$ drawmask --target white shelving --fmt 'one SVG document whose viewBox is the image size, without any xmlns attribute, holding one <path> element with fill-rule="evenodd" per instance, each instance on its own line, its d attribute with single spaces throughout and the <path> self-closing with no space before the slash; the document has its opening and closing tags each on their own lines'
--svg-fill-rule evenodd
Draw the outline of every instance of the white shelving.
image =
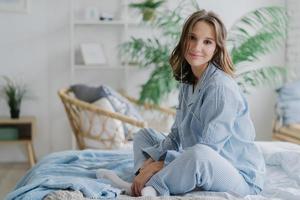
<svg viewBox="0 0 300 200">
<path fill-rule="evenodd" d="M 118 20 L 106 21 L 102 21 L 86 20 L 76 20 L 75 22 L 74 20 L 74 25 L 125 25 L 127 22 L 123 20 Z"/>
<path fill-rule="evenodd" d="M 127 70 L 128 66 L 126 62 L 122 62 L 118 53 L 120 44 L 128 40 L 129 36 L 128 37 L 129 26 L 138 25 L 138 23 L 128 19 L 128 6 L 129 0 L 70 0 L 70 60 L 70 76 L 71 84 L 82 82 L 89 83 L 88 81 L 92 82 L 91 84 L 95 83 L 97 80 L 92 81 L 92 76 L 99 75 L 98 77 L 108 76 L 112 74 L 116 78 L 111 83 L 103 81 L 103 79 L 99 77 L 99 84 L 109 84 L 123 87 L 122 89 L 126 90 L 126 82 L 128 74 Z M 101 46 L 103 50 L 106 63 L 95 65 L 86 65 L 82 56 L 80 46 L 83 43 L 94 43 Z M 95 9 L 99 11 L 99 16 L 103 12 L 113 13 L 113 20 L 104 20 L 90 19 L 86 19 L 86 10 L 89 8 Z M 115 83 L 118 79 L 124 83 Z M 86 77 L 85 81 L 83 81 L 83 73 Z M 107 76 L 103 74 L 108 74 Z"/>
<path fill-rule="evenodd" d="M 101 66 L 86 65 L 74 65 L 74 70 L 94 70 L 109 69 L 116 69 L 118 70 L 126 68 L 124 67 L 117 67 L 103 66 L 99 67 Z"/>
<path fill-rule="evenodd" d="M 118 45 L 128 40 L 129 25 L 130 26 L 139 24 L 128 19 L 128 4 L 130 0 L 69 0 L 70 4 L 70 79 L 71 83 L 69 84 L 83 83 L 90 85 L 108 84 L 112 87 L 127 91 L 128 68 L 130 68 L 126 62 L 122 63 L 119 55 L 118 54 L 119 49 Z M 80 45 L 84 43 L 94 43 L 100 45 L 103 51 L 106 63 L 99 65 L 86 65 L 81 54 Z M 103 12 L 113 13 L 113 19 L 109 20 L 85 19 L 85 13 L 88 8 L 92 8 L 98 10 L 100 15 Z M 75 138 L 72 136 L 72 147 L 75 148 Z"/>
</svg>

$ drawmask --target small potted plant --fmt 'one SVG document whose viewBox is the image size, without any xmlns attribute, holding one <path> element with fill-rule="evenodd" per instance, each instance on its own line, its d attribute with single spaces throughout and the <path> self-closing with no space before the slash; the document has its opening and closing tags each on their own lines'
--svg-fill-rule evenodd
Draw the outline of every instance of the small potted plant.
<svg viewBox="0 0 300 200">
<path fill-rule="evenodd" d="M 0 95 L 5 99 L 8 106 L 9 106 L 11 118 L 19 118 L 20 110 L 22 101 L 26 95 L 28 91 L 26 86 L 24 84 L 18 83 L 14 81 L 9 78 L 4 76 L 3 79 L 5 83 L 6 84 L 1 85 L 0 88 Z"/>
<path fill-rule="evenodd" d="M 146 21 L 150 21 L 154 19 L 155 17 L 155 9 L 156 9 L 165 1 L 163 0 L 158 0 L 160 1 L 152 0 L 145 0 L 144 2 L 138 3 L 133 3 L 129 4 L 129 7 L 140 9 L 143 15 L 143 20 Z"/>
</svg>

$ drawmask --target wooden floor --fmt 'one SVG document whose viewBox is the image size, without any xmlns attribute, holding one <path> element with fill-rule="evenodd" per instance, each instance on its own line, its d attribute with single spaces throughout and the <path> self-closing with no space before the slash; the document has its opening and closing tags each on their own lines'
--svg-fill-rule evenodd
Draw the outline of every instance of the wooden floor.
<svg viewBox="0 0 300 200">
<path fill-rule="evenodd" d="M 0 199 L 4 199 L 5 196 L 13 189 L 20 178 L 24 176 L 26 172 L 29 168 L 29 164 L 25 163 L 0 163 Z"/>
</svg>

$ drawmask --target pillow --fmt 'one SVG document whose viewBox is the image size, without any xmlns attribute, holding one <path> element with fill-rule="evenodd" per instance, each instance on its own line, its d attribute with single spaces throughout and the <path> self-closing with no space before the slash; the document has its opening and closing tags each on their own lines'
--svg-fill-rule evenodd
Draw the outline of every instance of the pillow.
<svg viewBox="0 0 300 200">
<path fill-rule="evenodd" d="M 118 112 L 134 119 L 138 120 L 143 121 L 143 118 L 141 116 L 131 103 L 126 99 L 109 87 L 102 85 L 101 88 L 102 92 L 101 92 L 105 97 L 106 95 L 108 99 L 114 108 L 116 112 Z M 128 140 L 132 140 L 134 135 L 140 128 L 137 127 L 127 123 L 123 123 L 123 125 L 125 136 Z"/>
<path fill-rule="evenodd" d="M 125 142 L 125 136 L 121 121 L 101 115 L 97 115 L 89 111 L 81 111 L 81 117 L 82 121 L 81 128 L 84 133 L 90 133 L 92 136 L 97 138 L 96 140 L 85 137 L 84 141 L 87 146 L 91 148 L 108 149 L 114 149 L 121 148 Z M 114 109 L 106 98 L 102 98 L 95 102 L 93 104 L 102 108 L 108 111 L 114 111 Z"/>
<path fill-rule="evenodd" d="M 92 103 L 96 101 L 101 98 L 101 94 L 99 92 L 99 87 L 93 87 L 82 84 L 75 84 L 77 85 L 72 85 L 70 88 L 73 93 L 74 93 L 75 97 L 83 101 L 90 103 Z"/>
<path fill-rule="evenodd" d="M 278 115 L 280 119 L 284 125 L 288 125 L 298 123 L 300 123 L 300 80 L 289 83 L 288 83 L 282 87 L 276 90 L 277 94 L 278 94 L 276 110 Z"/>
<path fill-rule="evenodd" d="M 77 98 L 84 101 L 91 103 L 100 99 L 105 98 L 108 100 L 112 107 L 113 107 L 114 111 L 135 119 L 143 121 L 143 119 L 136 109 L 132 105 L 128 100 L 123 97 L 111 88 L 105 85 L 102 85 L 98 87 L 92 87 L 81 84 L 71 85 L 71 89 L 74 93 Z M 133 135 L 139 130 L 139 128 L 130 124 L 126 123 L 122 123 L 123 129 L 126 139 L 130 140 L 133 139 Z"/>
</svg>

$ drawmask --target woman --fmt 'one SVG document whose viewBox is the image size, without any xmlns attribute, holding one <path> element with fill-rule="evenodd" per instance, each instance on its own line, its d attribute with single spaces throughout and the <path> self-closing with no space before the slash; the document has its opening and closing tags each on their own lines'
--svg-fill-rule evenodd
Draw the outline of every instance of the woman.
<svg viewBox="0 0 300 200">
<path fill-rule="evenodd" d="M 216 14 L 202 10 L 194 13 L 188 18 L 184 25 L 179 43 L 171 54 L 170 61 L 176 80 L 180 81 L 179 105 L 177 109 L 175 121 L 170 134 L 166 137 L 152 129 L 143 129 L 139 131 L 134 139 L 134 169 L 136 175 L 131 186 L 131 192 L 133 196 L 147 195 L 154 196 L 159 195 L 182 194 L 196 189 L 198 190 L 228 192 L 242 196 L 259 193 L 262 189 L 264 180 L 265 166 L 262 155 L 254 143 L 255 131 L 249 114 L 248 105 L 233 78 L 233 65 L 225 46 L 226 30 L 222 22 Z"/>
</svg>

